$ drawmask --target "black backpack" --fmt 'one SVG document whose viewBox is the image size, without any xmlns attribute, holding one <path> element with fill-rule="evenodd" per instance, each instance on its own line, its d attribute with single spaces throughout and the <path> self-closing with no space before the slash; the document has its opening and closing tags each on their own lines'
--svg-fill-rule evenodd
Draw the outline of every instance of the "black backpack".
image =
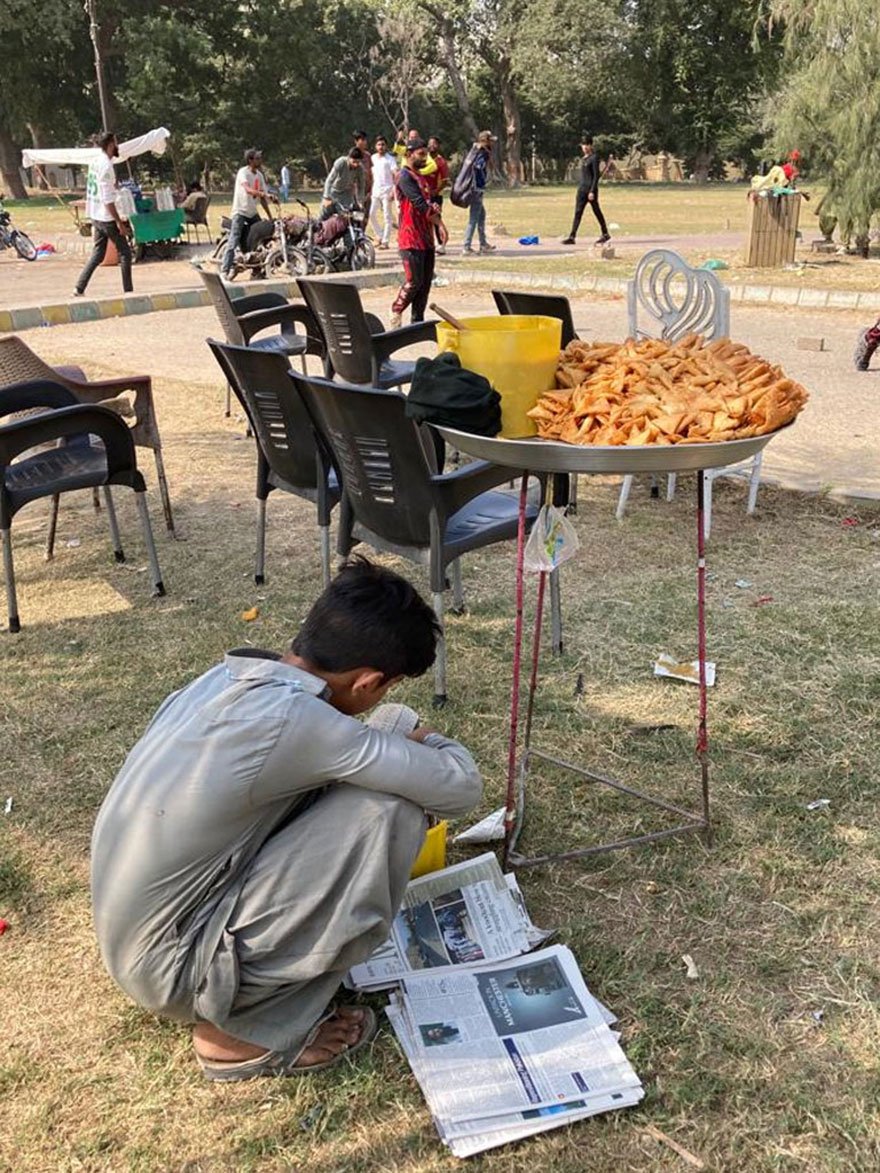
<svg viewBox="0 0 880 1173">
<path fill-rule="evenodd" d="M 469 208 L 473 201 L 477 190 L 474 175 L 474 165 L 480 146 L 473 145 L 464 160 L 453 183 L 450 198 L 453 205 L 463 208 Z"/>
</svg>

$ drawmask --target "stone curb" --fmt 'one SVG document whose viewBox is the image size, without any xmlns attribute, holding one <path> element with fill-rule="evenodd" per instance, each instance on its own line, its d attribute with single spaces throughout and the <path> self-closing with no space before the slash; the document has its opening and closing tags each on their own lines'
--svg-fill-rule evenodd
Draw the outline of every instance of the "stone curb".
<svg viewBox="0 0 880 1173">
<path fill-rule="evenodd" d="M 80 299 L 44 305 L 0 310 L 0 333 L 20 332 L 28 329 L 180 309 L 194 308 L 211 305 L 207 290 L 200 286 L 146 294 L 132 293 L 113 298 Z M 330 274 L 325 280 L 353 284 L 360 289 L 379 288 L 400 283 L 399 273 L 392 269 L 354 273 Z M 295 282 L 260 281 L 229 286 L 232 300 L 255 293 L 276 292 L 287 298 L 300 298 Z"/>
<path fill-rule="evenodd" d="M 598 274 L 585 277 L 572 277 L 554 274 L 532 274 L 510 270 L 469 269 L 438 269 L 438 274 L 451 284 L 472 284 L 511 288 L 540 289 L 578 294 L 596 293 L 626 296 L 628 281 L 624 278 L 602 276 Z M 732 302 L 744 304 L 766 304 L 795 306 L 804 308 L 863 309 L 876 313 L 880 295 L 864 291 L 823 290 L 809 287 L 758 285 L 727 285 Z"/>
</svg>

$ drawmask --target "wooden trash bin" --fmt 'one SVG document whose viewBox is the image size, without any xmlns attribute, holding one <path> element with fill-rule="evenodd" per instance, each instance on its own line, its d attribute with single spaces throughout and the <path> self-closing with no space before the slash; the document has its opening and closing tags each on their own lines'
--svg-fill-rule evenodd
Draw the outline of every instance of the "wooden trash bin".
<svg viewBox="0 0 880 1173">
<path fill-rule="evenodd" d="M 800 193 L 793 192 L 779 195 L 750 193 L 748 203 L 747 238 L 745 252 L 745 264 L 749 267 L 781 267 L 794 261 L 801 197 Z"/>
</svg>

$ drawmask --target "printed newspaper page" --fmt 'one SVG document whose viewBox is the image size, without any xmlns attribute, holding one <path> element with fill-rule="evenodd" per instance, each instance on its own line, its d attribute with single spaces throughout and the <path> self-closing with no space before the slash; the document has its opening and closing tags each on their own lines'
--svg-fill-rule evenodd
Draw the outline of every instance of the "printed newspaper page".
<svg viewBox="0 0 880 1173">
<path fill-rule="evenodd" d="M 471 971 L 413 974 L 404 979 L 404 1004 L 419 1060 L 419 1075 L 432 1113 L 446 1123 L 500 1115 L 581 1100 L 589 1107 L 593 1099 L 640 1085 L 638 1078 L 608 1027 L 601 1009 L 587 989 L 569 950 L 558 946 L 516 960 Z"/>
<path fill-rule="evenodd" d="M 392 985 L 413 971 L 456 966 L 471 966 L 515 956 L 526 951 L 530 946 L 526 920 L 509 888 L 494 854 L 487 854 L 421 878 L 408 884 L 402 910 L 395 919 L 390 936 L 365 962 L 350 971 L 349 980 L 354 987 L 374 989 Z"/>
</svg>

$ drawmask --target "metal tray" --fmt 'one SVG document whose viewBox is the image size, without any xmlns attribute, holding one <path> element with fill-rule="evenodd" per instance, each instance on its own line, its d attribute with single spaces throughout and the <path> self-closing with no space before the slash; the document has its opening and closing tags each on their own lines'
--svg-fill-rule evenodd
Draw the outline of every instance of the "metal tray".
<svg viewBox="0 0 880 1173">
<path fill-rule="evenodd" d="M 777 431 L 746 439 L 678 445 L 611 446 L 577 445 L 534 437 L 522 439 L 492 438 L 433 425 L 450 444 L 466 454 L 506 467 L 534 472 L 617 474 L 668 473 L 724 467 L 750 459 L 791 424 L 787 424 Z"/>
</svg>

